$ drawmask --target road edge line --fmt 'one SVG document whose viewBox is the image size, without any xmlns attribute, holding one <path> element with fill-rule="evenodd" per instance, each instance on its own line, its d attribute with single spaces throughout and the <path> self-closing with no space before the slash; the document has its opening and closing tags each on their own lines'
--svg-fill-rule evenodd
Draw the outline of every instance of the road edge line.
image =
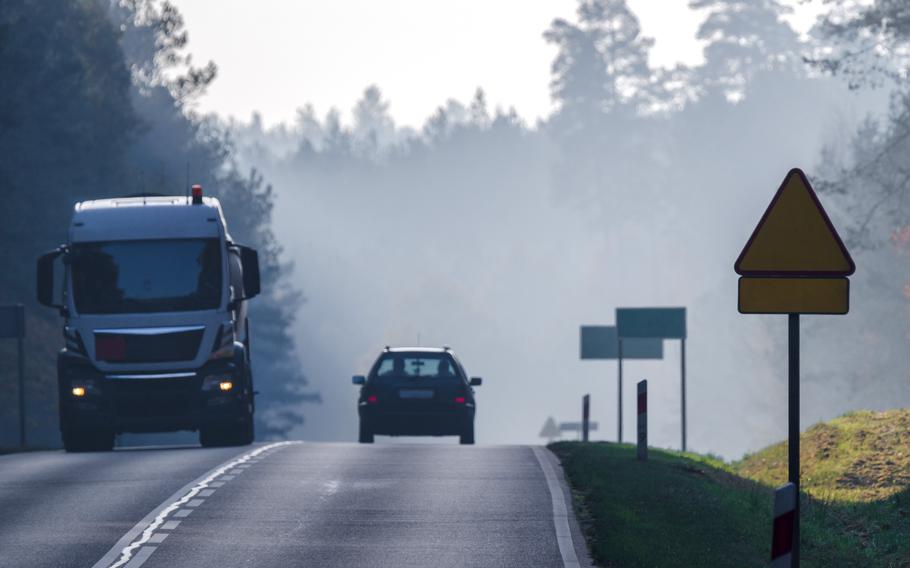
<svg viewBox="0 0 910 568">
<path fill-rule="evenodd" d="M 554 471 L 554 467 L 547 455 L 548 451 L 544 447 L 533 446 L 533 452 L 543 472 L 551 498 L 553 523 L 558 545 L 564 568 L 582 568 L 576 552 L 569 520 L 574 511 L 566 502 L 562 484 Z"/>
<path fill-rule="evenodd" d="M 250 451 L 242 452 L 208 470 L 179 489 L 149 513 L 121 537 L 105 555 L 92 566 L 92 568 L 108 568 L 120 558 L 123 551 L 132 544 L 137 537 L 157 518 L 160 513 L 180 500 L 195 487 L 220 470 L 228 468 L 235 463 L 274 448 L 295 443 L 286 441 L 268 444 Z"/>
</svg>

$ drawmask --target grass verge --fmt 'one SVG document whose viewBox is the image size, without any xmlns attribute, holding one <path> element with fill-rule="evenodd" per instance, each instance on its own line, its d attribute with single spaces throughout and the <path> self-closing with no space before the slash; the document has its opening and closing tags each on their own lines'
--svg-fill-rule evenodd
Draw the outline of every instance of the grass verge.
<svg viewBox="0 0 910 568">
<path fill-rule="evenodd" d="M 648 462 L 636 461 L 634 446 L 603 443 L 558 442 L 550 446 L 562 462 L 576 501 L 576 507 L 594 559 L 602 567 L 675 566 L 698 567 L 766 567 L 769 560 L 773 497 L 773 488 L 786 480 L 786 444 L 778 444 L 732 464 L 696 454 L 651 450 Z M 858 412 L 812 428 L 801 437 L 802 479 L 802 564 L 807 567 L 885 567 L 910 568 L 910 433 L 910 410 L 882 413 Z"/>
</svg>

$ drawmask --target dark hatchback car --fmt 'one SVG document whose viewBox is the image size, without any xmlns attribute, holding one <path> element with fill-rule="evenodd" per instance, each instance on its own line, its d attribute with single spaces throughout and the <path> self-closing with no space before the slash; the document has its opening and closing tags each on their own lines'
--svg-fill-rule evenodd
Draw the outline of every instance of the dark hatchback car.
<svg viewBox="0 0 910 568">
<path fill-rule="evenodd" d="M 482 379 L 475 377 L 469 380 L 461 364 L 449 348 L 394 348 L 386 347 L 375 362 L 368 376 L 353 376 L 353 384 L 362 385 L 358 405 L 360 422 L 359 439 L 360 443 L 373 443 L 375 435 L 406 436 L 459 436 L 461 444 L 474 444 L 474 421 L 476 409 L 473 386 L 480 386 Z"/>
</svg>

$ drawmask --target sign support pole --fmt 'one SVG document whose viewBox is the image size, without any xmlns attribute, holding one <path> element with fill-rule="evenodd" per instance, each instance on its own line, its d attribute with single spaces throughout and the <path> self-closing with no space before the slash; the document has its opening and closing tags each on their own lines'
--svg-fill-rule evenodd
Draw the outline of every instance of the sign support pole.
<svg viewBox="0 0 910 568">
<path fill-rule="evenodd" d="M 788 459 L 789 465 L 788 480 L 796 486 L 796 498 L 795 515 L 793 527 L 793 539 L 792 568 L 798 568 L 800 555 L 799 536 L 799 523 L 800 455 L 800 426 L 799 422 L 800 406 L 800 324 L 799 313 L 792 313 L 788 315 L 789 370 L 788 374 L 789 390 L 789 428 Z"/>
<path fill-rule="evenodd" d="M 687 449 L 687 415 L 686 386 L 686 340 L 683 336 L 681 339 L 681 440 L 681 448 L 684 453 Z"/>
<path fill-rule="evenodd" d="M 19 440 L 20 448 L 23 449 L 26 447 L 26 439 L 25 400 L 25 389 L 24 366 L 24 348 L 22 335 L 17 338 L 18 348 L 18 395 L 19 417 Z"/>
<path fill-rule="evenodd" d="M 623 368 L 622 364 L 623 360 L 623 341 L 621 337 L 618 340 L 618 409 L 618 435 L 617 439 L 618 443 L 622 443 L 622 404 Z"/>
</svg>

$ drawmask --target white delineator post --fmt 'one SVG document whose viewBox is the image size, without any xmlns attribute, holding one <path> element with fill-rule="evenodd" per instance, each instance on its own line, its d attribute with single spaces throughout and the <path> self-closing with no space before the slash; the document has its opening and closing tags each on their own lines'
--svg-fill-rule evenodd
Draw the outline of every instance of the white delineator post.
<svg viewBox="0 0 910 568">
<path fill-rule="evenodd" d="M 788 483 L 775 490 L 774 513 L 770 568 L 791 568 L 795 561 L 793 550 L 795 530 L 797 491 L 797 486 L 793 483 Z"/>
<path fill-rule="evenodd" d="M 637 385 L 637 458 L 640 460 L 647 460 L 648 454 L 647 427 L 647 380 L 641 380 Z"/>
</svg>

